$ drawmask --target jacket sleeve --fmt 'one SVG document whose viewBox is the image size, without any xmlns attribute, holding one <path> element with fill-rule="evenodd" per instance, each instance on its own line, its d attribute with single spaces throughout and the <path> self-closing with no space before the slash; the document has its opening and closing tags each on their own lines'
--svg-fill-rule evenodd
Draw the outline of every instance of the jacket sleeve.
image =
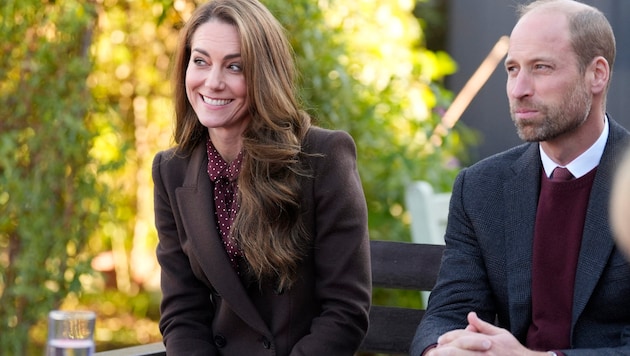
<svg viewBox="0 0 630 356">
<path fill-rule="evenodd" d="M 312 166 L 314 178 L 313 192 L 303 192 L 314 196 L 315 231 L 314 236 L 316 294 L 321 306 L 321 312 L 312 322 L 310 332 L 294 346 L 291 355 L 353 355 L 361 344 L 368 327 L 368 316 L 371 299 L 371 273 L 366 203 L 356 164 L 356 148 L 351 137 L 345 132 L 319 130 L 323 133 L 313 145 L 315 153 L 323 153 L 323 157 L 312 158 Z"/>
<path fill-rule="evenodd" d="M 481 251 L 474 234 L 474 229 L 464 209 L 462 198 L 466 169 L 461 171 L 455 181 L 451 198 L 447 228 L 445 236 L 446 245 L 436 286 L 431 293 L 426 313 L 417 330 L 411 346 L 411 355 L 418 356 L 428 347 L 437 343 L 437 338 L 449 330 L 464 329 L 467 325 L 467 313 L 475 310 L 482 319 L 493 322 L 495 314 L 495 307 Z"/>
<path fill-rule="evenodd" d="M 211 329 L 213 310 L 209 289 L 194 276 L 189 260 L 182 247 L 180 239 L 178 222 L 175 212 L 177 208 L 177 203 L 174 194 L 175 187 L 169 187 L 168 175 L 174 173 L 167 168 L 170 162 L 165 158 L 166 154 L 160 152 L 154 159 L 152 170 L 152 175 L 154 183 L 154 199 L 155 221 L 159 239 L 156 254 L 161 267 L 161 283 L 162 289 L 161 316 L 159 325 L 168 355 L 219 355 L 212 341 L 212 333 Z"/>
</svg>

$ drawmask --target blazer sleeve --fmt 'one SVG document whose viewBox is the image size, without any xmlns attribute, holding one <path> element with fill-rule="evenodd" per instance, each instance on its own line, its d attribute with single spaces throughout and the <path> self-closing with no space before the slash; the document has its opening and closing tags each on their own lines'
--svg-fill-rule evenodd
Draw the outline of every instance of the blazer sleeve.
<svg viewBox="0 0 630 356">
<path fill-rule="evenodd" d="M 194 275 L 187 256 L 184 251 L 180 239 L 178 221 L 174 212 L 177 208 L 175 189 L 177 185 L 172 177 L 175 173 L 184 171 L 182 160 L 177 158 L 167 159 L 168 153 L 158 153 L 154 159 L 152 170 L 152 175 L 154 183 L 154 199 L 155 221 L 159 239 L 156 254 L 161 267 L 161 276 L 162 294 L 160 328 L 169 355 L 219 355 L 212 341 L 211 320 L 214 313 L 209 289 Z"/>
<path fill-rule="evenodd" d="M 324 156 L 312 157 L 313 191 L 304 194 L 313 194 L 314 208 L 314 248 L 316 296 L 321 305 L 321 312 L 311 323 L 310 333 L 304 337 L 294 346 L 291 355 L 353 355 L 360 345 L 368 328 L 368 314 L 371 301 L 371 273 L 368 230 L 367 225 L 367 207 L 356 163 L 356 148 L 350 135 L 341 131 L 330 131 L 317 129 L 310 141 L 311 150 Z"/>
<path fill-rule="evenodd" d="M 458 175 L 453 186 L 453 190 L 450 204 L 447 230 L 445 235 L 446 245 L 436 286 L 431 293 L 426 313 L 417 330 L 411 346 L 411 355 L 418 356 L 428 347 L 437 343 L 438 337 L 448 331 L 465 328 L 467 324 L 466 315 L 471 311 L 476 311 L 481 318 L 492 322 L 495 314 L 495 308 L 489 285 L 481 250 L 474 234 L 473 226 L 464 209 L 463 196 L 467 170 L 463 169 Z"/>
</svg>

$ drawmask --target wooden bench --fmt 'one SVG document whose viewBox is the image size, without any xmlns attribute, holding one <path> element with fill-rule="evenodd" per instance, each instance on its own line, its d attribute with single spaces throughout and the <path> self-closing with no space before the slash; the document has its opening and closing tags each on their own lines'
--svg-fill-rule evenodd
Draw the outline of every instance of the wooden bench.
<svg viewBox="0 0 630 356">
<path fill-rule="evenodd" d="M 437 245 L 371 240 L 371 247 L 373 287 L 425 291 L 431 291 L 436 281 L 444 246 Z M 381 353 L 393 355 L 403 355 L 407 354 L 418 324 L 424 314 L 424 310 L 391 306 L 373 305 L 370 312 L 370 327 L 363 343 L 360 348 L 359 353 Z M 96 353 L 97 356 L 161 356 L 165 355 L 163 343 L 150 344 Z"/>
<path fill-rule="evenodd" d="M 444 246 L 436 245 L 372 240 L 371 245 L 373 287 L 426 291 L 430 291 L 436 282 Z M 391 354 L 407 354 L 417 327 L 424 314 L 425 310 L 398 307 L 373 305 L 370 312 L 370 329 L 359 351 L 366 352 L 373 352 Z"/>
</svg>

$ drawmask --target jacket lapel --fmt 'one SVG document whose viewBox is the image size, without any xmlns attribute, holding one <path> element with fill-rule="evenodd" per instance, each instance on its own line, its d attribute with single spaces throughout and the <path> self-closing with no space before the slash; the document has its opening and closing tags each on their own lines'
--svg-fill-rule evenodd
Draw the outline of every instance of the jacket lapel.
<svg viewBox="0 0 630 356">
<path fill-rule="evenodd" d="M 595 288 L 609 260 L 615 245 L 609 225 L 608 214 L 608 203 L 610 195 L 610 188 L 616 165 L 616 159 L 624 154 L 628 137 L 627 132 L 612 120 L 609 120 L 609 135 L 606 147 L 599 163 L 590 196 L 578 262 L 575 284 L 573 313 L 572 317 L 573 326 L 583 311 Z"/>
<path fill-rule="evenodd" d="M 245 322 L 262 334 L 269 334 L 268 329 L 249 297 L 243 285 L 231 265 L 227 256 L 215 225 L 214 205 L 212 201 L 213 187 L 206 171 L 207 160 L 205 145 L 199 145 L 193 153 L 187 170 L 183 186 L 175 190 L 185 231 L 190 242 L 193 247 L 193 251 L 208 280 L 227 305 Z"/>
<path fill-rule="evenodd" d="M 535 220 L 538 201 L 538 194 L 540 182 L 541 166 L 538 148 L 537 144 L 530 144 L 526 151 L 511 167 L 514 175 L 504 183 L 503 192 L 506 209 L 505 234 L 508 291 L 510 296 L 509 305 L 510 325 L 515 335 L 525 335 L 531 316 L 531 296 L 532 250 Z"/>
</svg>

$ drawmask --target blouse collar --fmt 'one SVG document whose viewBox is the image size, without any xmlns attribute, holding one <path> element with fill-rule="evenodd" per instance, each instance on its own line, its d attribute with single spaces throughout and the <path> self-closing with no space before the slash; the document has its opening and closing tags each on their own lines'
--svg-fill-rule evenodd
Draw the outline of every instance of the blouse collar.
<svg viewBox="0 0 630 356">
<path fill-rule="evenodd" d="M 240 170 L 243 157 L 243 151 L 241 150 L 235 159 L 229 163 L 224 160 L 209 138 L 207 141 L 208 169 L 208 174 L 212 182 L 216 182 L 219 178 L 226 178 L 231 182 L 235 181 L 238 177 Z"/>
</svg>

